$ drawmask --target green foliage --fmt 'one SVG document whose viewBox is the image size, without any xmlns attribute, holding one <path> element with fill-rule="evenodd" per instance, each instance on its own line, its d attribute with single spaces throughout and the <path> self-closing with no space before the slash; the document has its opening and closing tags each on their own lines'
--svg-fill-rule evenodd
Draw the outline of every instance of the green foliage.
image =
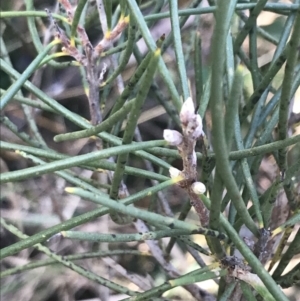
<svg viewBox="0 0 300 301">
<path fill-rule="evenodd" d="M 64 189 L 49 188 L 43 193 L 51 199 L 61 199 L 54 225 L 48 225 L 46 219 L 37 222 L 44 230 L 35 227 L 30 237 L 26 231 L 27 221 L 15 218 L 10 210 L 1 220 L 1 227 L 21 240 L 13 243 L 5 238 L 0 256 L 4 268 L 8 258 L 25 256 L 20 251 L 36 249 L 50 258 L 44 260 L 29 259 L 27 264 L 4 269 L 0 272 L 6 287 L 1 297 L 8 299 L 16 296 L 11 293 L 13 274 L 27 273 L 39 267 L 51 267 L 58 264 L 110 290 L 112 294 L 123 294 L 122 300 L 158 300 L 162 297 L 188 299 L 184 293 L 171 289 L 182 286 L 196 300 L 243 300 L 286 300 L 296 294 L 295 282 L 299 285 L 299 270 L 295 263 L 287 272 L 286 268 L 300 252 L 299 210 L 300 156 L 299 114 L 293 112 L 293 104 L 300 106 L 300 100 L 295 96 L 300 84 L 300 0 L 290 4 L 264 0 L 254 1 L 211 1 L 205 6 L 201 0 L 185 1 L 95 1 L 79 0 L 76 8 L 67 0 L 60 1 L 63 8 L 52 12 L 35 9 L 32 0 L 26 0 L 26 8 L 16 9 L 14 1 L 0 13 L 0 21 L 4 28 L 0 41 L 1 51 L 0 65 L 2 77 L 11 81 L 8 85 L 1 83 L 1 128 L 6 131 L 0 145 L 4 170 L 0 175 L 3 207 L 5 197 L 15 195 L 20 191 L 26 192 L 17 202 L 28 200 L 31 205 L 39 191 L 36 183 L 43 180 L 49 184 L 54 179 L 64 179 Z M 84 92 L 84 106 L 89 111 L 73 110 L 81 102 L 74 97 L 71 110 L 43 88 L 42 75 L 49 72 L 66 72 L 67 76 L 78 75 L 79 85 Z M 4 31 L 10 32 L 13 20 L 26 20 L 30 38 L 31 63 L 20 73 L 12 50 L 9 35 Z M 125 254 L 140 257 L 154 258 L 159 271 L 144 279 L 115 261 L 112 256 Z M 123 276 L 116 279 L 83 267 L 73 261 L 107 257 L 105 263 Z M 60 255 L 46 245 L 58 236 L 64 241 L 70 239 L 80 249 L 79 241 L 85 241 L 85 253 Z M 194 140 L 185 133 L 185 117 L 200 113 L 204 134 L 200 135 L 200 152 Z M 193 258 L 193 267 L 179 266 L 180 272 L 172 265 L 176 260 L 175 246 Z M 66 196 L 87 203 L 66 216 L 62 213 Z M 174 143 L 176 151 L 162 138 L 165 129 L 175 129 L 184 133 Z M 59 123 L 65 126 L 53 135 L 43 130 L 38 116 L 50 116 L 52 130 Z M 265 12 L 272 12 L 279 16 L 266 26 L 259 26 L 259 18 Z M 195 284 L 209 279 L 216 281 L 214 294 Z M 191 96 L 197 108 L 183 116 L 182 105 Z M 159 120 L 151 117 L 146 130 L 141 119 L 150 112 L 149 107 L 154 107 Z M 207 192 L 199 195 L 193 189 L 193 183 L 205 182 Z M 184 192 L 175 196 L 181 207 L 175 206 L 169 192 L 175 189 Z M 180 166 L 180 160 L 185 167 L 175 175 L 168 171 L 171 166 Z M 92 232 L 84 230 L 98 221 L 103 226 Z M 149 253 L 140 252 L 141 241 L 146 241 Z M 74 155 L 73 146 L 81 144 L 86 148 Z M 112 221 L 119 225 L 116 234 L 110 233 Z M 17 117 L 21 114 L 27 127 L 22 129 Z M 54 87 L 61 83 L 52 76 L 50 86 Z M 135 242 L 136 251 L 128 248 L 127 242 Z M 15 166 L 8 159 L 14 151 Z M 274 54 L 262 62 L 265 52 Z M 17 107 L 21 113 L 15 117 L 12 112 Z M 108 251 L 101 250 L 100 242 L 105 243 Z M 198 226 L 208 213 L 207 223 Z M 199 246 L 199 235 L 205 238 Z M 120 250 L 114 249 L 113 244 L 119 244 Z M 164 246 L 166 236 L 171 240 Z M 292 289 L 285 292 L 280 286 Z M 190 201 L 182 201 L 187 194 Z M 192 175 L 193 167 L 196 172 L 196 178 Z M 198 166 L 192 166 L 198 159 Z M 23 59 L 21 51 L 17 54 Z"/>
</svg>

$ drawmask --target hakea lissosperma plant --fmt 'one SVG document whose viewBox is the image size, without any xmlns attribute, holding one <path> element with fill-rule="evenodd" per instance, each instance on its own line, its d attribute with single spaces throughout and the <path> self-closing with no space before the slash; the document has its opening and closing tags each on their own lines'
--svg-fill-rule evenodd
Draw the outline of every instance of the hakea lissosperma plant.
<svg viewBox="0 0 300 301">
<path fill-rule="evenodd" d="M 299 50 L 300 44 L 300 0 L 295 0 L 293 4 L 267 0 L 251 1 L 224 0 L 162 1 L 59 0 L 50 17 L 56 29 L 56 38 L 50 43 L 53 31 L 47 22 L 47 15 L 38 3 L 48 4 L 56 2 L 25 0 L 26 8 L 15 9 L 20 1 L 4 1 L 4 6 L 11 6 L 10 11 L 0 11 L 0 18 L 26 18 L 28 25 L 30 47 L 22 47 L 20 58 L 27 52 L 26 62 L 35 48 L 36 56 L 21 75 L 17 70 L 18 62 L 12 52 L 11 23 L 3 21 L 0 66 L 3 77 L 8 79 L 8 85 L 0 89 L 1 124 L 10 133 L 1 137 L 1 155 L 8 168 L 0 175 L 1 181 L 14 198 L 22 191 L 16 205 L 23 208 L 23 201 L 41 208 L 41 212 L 34 209 L 27 214 L 37 214 L 39 227 L 32 229 L 31 236 L 26 233 L 28 220 L 21 215 L 18 224 L 25 229 L 23 234 L 12 222 L 20 217 L 8 209 L 0 220 L 1 226 L 21 240 L 11 244 L 4 239 L 5 246 L 0 253 L 4 268 L 1 272 L 5 288 L 0 292 L 8 300 L 18 299 L 24 289 L 28 298 L 28 286 L 14 274 L 22 272 L 27 283 L 34 278 L 35 295 L 40 298 L 39 289 L 45 287 L 42 277 L 27 277 L 33 268 L 59 263 L 68 277 L 59 270 L 52 279 L 66 285 L 59 290 L 71 292 L 68 299 L 76 299 L 75 292 L 86 288 L 82 283 L 93 284 L 98 295 L 102 288 L 110 292 L 106 299 L 141 300 L 193 300 L 202 301 L 249 300 L 288 301 L 288 295 L 282 288 L 295 288 L 300 276 L 300 267 L 298 262 L 290 269 L 286 266 L 299 256 L 300 237 L 299 224 L 299 134 L 290 113 L 294 95 L 300 84 Z M 56 85 L 68 89 L 69 76 L 74 85 L 82 86 L 88 117 L 72 105 L 80 100 L 72 97 L 70 107 L 55 99 Z M 140 124 L 142 115 L 156 102 L 163 107 L 164 118 L 158 137 L 151 126 L 146 132 Z M 56 143 L 49 144 L 49 135 L 41 133 L 40 112 L 49 114 L 53 123 L 65 123 L 53 137 Z M 260 26 L 258 18 L 263 11 L 276 13 L 281 24 L 278 36 Z M 261 167 L 273 158 L 276 171 L 270 175 L 270 185 L 262 187 Z M 45 211 L 44 196 L 59 200 L 60 210 Z M 65 216 L 69 198 L 80 198 L 80 208 Z M 184 190 L 189 197 L 178 213 L 174 202 L 181 205 L 182 195 L 170 196 L 173 190 Z M 48 190 L 35 183 L 52 183 L 54 179 L 63 182 L 65 186 Z M 43 217 L 49 213 L 62 218 L 53 226 L 49 226 Z M 63 77 L 44 76 L 47 69 L 62 68 Z M 33 248 L 49 257 L 46 261 L 29 256 Z M 36 76 L 46 80 L 55 93 L 35 83 Z M 195 153 L 195 144 L 199 139 L 204 141 L 202 153 Z M 170 167 L 176 158 L 183 161 L 183 170 Z M 200 282 L 214 279 L 214 291 Z M 74 150 L 77 143 L 90 153 L 82 154 Z M 14 151 L 14 167 L 4 155 Z M 264 50 L 272 56 L 260 66 Z M 140 258 L 129 265 L 125 254 Z M 182 129 L 178 131 L 166 129 L 161 140 L 165 124 Z M 63 248 L 68 239 L 72 239 L 72 250 Z M 59 247 L 51 245 L 53 237 L 60 238 Z M 109 250 L 91 251 L 106 244 Z M 17 259 L 27 260 L 28 264 L 18 265 Z M 22 115 L 27 126 L 19 128 Z M 212 54 L 209 63 L 205 58 L 207 51 Z M 178 293 L 171 289 L 179 286 L 184 288 Z M 193 26 L 184 30 L 193 17 Z M 197 176 L 197 167 L 201 166 L 201 176 Z M 82 78 L 72 80 L 75 72 Z M 213 41 L 207 38 L 214 30 Z M 155 267 L 153 271 L 147 270 L 146 265 Z M 145 43 L 144 49 L 140 44 L 141 36 Z M 13 141 L 14 134 L 21 140 Z M 198 216 L 193 222 L 194 210 Z M 85 263 L 95 257 L 95 262 Z M 170 30 L 163 30 L 166 23 Z M 165 247 L 165 238 L 170 239 Z M 67 274 L 72 269 L 72 278 Z"/>
</svg>

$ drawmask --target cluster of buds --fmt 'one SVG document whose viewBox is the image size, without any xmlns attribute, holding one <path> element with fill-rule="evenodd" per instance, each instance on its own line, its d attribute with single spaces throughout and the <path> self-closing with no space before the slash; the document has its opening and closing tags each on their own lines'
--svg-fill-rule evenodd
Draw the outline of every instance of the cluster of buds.
<svg viewBox="0 0 300 301">
<path fill-rule="evenodd" d="M 204 135 L 202 123 L 202 119 L 200 115 L 195 113 L 195 109 L 193 101 L 190 96 L 182 106 L 180 114 L 180 119 L 182 127 L 183 135 L 176 130 L 164 130 L 164 139 L 171 145 L 175 146 L 179 146 L 183 141 L 183 136 L 185 136 L 190 139 L 195 141 L 199 138 Z"/>
<path fill-rule="evenodd" d="M 183 134 L 191 139 L 196 140 L 201 136 L 204 136 L 203 130 L 202 119 L 200 115 L 196 113 L 195 114 L 195 109 L 193 101 L 191 97 L 189 97 L 183 104 L 181 109 L 180 116 L 181 125 L 182 125 Z"/>
<path fill-rule="evenodd" d="M 177 184 L 187 191 L 191 199 L 191 203 L 195 208 L 200 218 L 202 224 L 206 224 L 208 213 L 202 202 L 197 195 L 203 194 L 206 190 L 205 185 L 197 180 L 197 159 L 195 149 L 196 143 L 199 138 L 205 136 L 203 129 L 201 116 L 195 112 L 193 100 L 189 97 L 183 104 L 180 113 L 180 118 L 182 130 L 182 134 L 175 130 L 164 130 L 164 138 L 171 146 L 176 146 L 183 161 L 183 170 L 181 171 L 175 168 L 171 167 L 169 171 L 171 179 L 180 176 L 184 179 Z"/>
<path fill-rule="evenodd" d="M 183 137 L 182 134 L 175 130 L 170 130 L 166 129 L 163 134 L 164 138 L 169 144 L 177 147 L 177 146 L 181 145 L 183 141 Z"/>
<path fill-rule="evenodd" d="M 193 182 L 190 186 L 193 192 L 198 195 L 205 193 L 206 189 L 205 185 L 201 182 L 197 181 L 195 182 Z M 185 179 L 184 177 L 184 173 L 178 169 L 173 167 L 170 167 L 169 172 L 171 178 L 174 179 L 180 177 L 183 179 Z"/>
</svg>

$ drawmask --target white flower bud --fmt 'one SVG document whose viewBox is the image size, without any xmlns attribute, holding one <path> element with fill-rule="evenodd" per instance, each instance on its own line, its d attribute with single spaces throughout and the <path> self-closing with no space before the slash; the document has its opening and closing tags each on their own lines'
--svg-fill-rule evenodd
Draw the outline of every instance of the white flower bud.
<svg viewBox="0 0 300 301">
<path fill-rule="evenodd" d="M 202 134 L 203 136 L 203 130 L 202 119 L 200 115 L 198 113 L 196 116 L 196 127 L 192 135 L 194 139 L 195 139 L 199 138 Z"/>
<path fill-rule="evenodd" d="M 202 135 L 204 135 L 203 131 L 202 120 L 201 116 L 200 115 L 195 113 L 195 110 L 193 100 L 189 97 L 184 103 L 181 110 L 180 115 L 181 125 L 182 123 L 183 134 L 195 140 L 199 138 Z"/>
<path fill-rule="evenodd" d="M 170 130 L 166 129 L 163 134 L 164 139 L 171 145 L 177 146 L 181 144 L 182 142 L 183 137 L 182 136 L 178 131 L 174 130 Z"/>
<path fill-rule="evenodd" d="M 206 189 L 205 185 L 201 182 L 194 182 L 191 186 L 192 189 L 194 193 L 199 194 L 203 194 L 206 190 Z"/>
<path fill-rule="evenodd" d="M 180 119 L 181 123 L 185 125 L 192 119 L 195 114 L 195 109 L 193 101 L 191 97 L 188 97 L 183 104 L 181 110 L 180 115 Z"/>
<path fill-rule="evenodd" d="M 172 167 L 171 168 L 170 166 L 169 171 L 170 176 L 172 179 L 177 177 L 181 175 L 182 174 L 181 171 L 176 168 Z"/>
</svg>

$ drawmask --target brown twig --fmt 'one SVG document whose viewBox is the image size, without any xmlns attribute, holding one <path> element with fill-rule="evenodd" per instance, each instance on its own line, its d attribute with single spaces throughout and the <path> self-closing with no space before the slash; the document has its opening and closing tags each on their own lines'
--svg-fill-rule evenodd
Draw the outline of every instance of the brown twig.
<svg viewBox="0 0 300 301">
<path fill-rule="evenodd" d="M 99 58 L 101 53 L 106 49 L 111 46 L 115 39 L 117 39 L 121 33 L 125 30 L 129 23 L 129 16 L 127 16 L 125 17 L 120 19 L 118 23 L 114 29 L 110 32 L 105 33 L 104 37 L 103 38 L 94 49 L 94 57 L 98 59 Z"/>
<path fill-rule="evenodd" d="M 192 99 L 188 98 L 183 105 L 180 114 L 180 118 L 182 129 L 182 134 L 173 130 L 164 130 L 164 139 L 172 145 L 176 146 L 183 161 L 183 169 L 181 172 L 173 168 L 170 169 L 170 174 L 172 178 L 180 174 L 184 179 L 177 185 L 186 190 L 189 195 L 191 204 L 195 209 L 200 219 L 201 225 L 208 225 L 208 212 L 198 195 L 205 192 L 205 185 L 197 181 L 197 159 L 195 149 L 197 139 L 204 136 L 202 129 L 202 120 L 199 114 L 196 114 L 194 104 Z"/>
<path fill-rule="evenodd" d="M 88 85 L 88 98 L 92 126 L 101 123 L 102 119 L 100 108 L 99 91 L 99 75 L 98 60 L 102 51 L 111 46 L 113 41 L 119 37 L 122 32 L 127 26 L 129 22 L 129 17 L 123 17 L 112 31 L 104 33 L 104 37 L 95 48 L 92 45 L 84 28 L 78 24 L 77 28 L 77 32 L 84 50 L 84 54 L 75 47 L 70 41 L 65 32 L 61 29 L 53 18 L 50 12 L 46 9 L 51 23 L 53 24 L 56 29 L 56 36 L 61 42 L 63 46 L 62 50 L 66 53 L 71 56 L 85 68 Z M 67 13 L 69 22 L 72 23 L 74 15 L 72 6 L 68 0 L 61 0 L 61 4 L 65 9 Z"/>
</svg>

